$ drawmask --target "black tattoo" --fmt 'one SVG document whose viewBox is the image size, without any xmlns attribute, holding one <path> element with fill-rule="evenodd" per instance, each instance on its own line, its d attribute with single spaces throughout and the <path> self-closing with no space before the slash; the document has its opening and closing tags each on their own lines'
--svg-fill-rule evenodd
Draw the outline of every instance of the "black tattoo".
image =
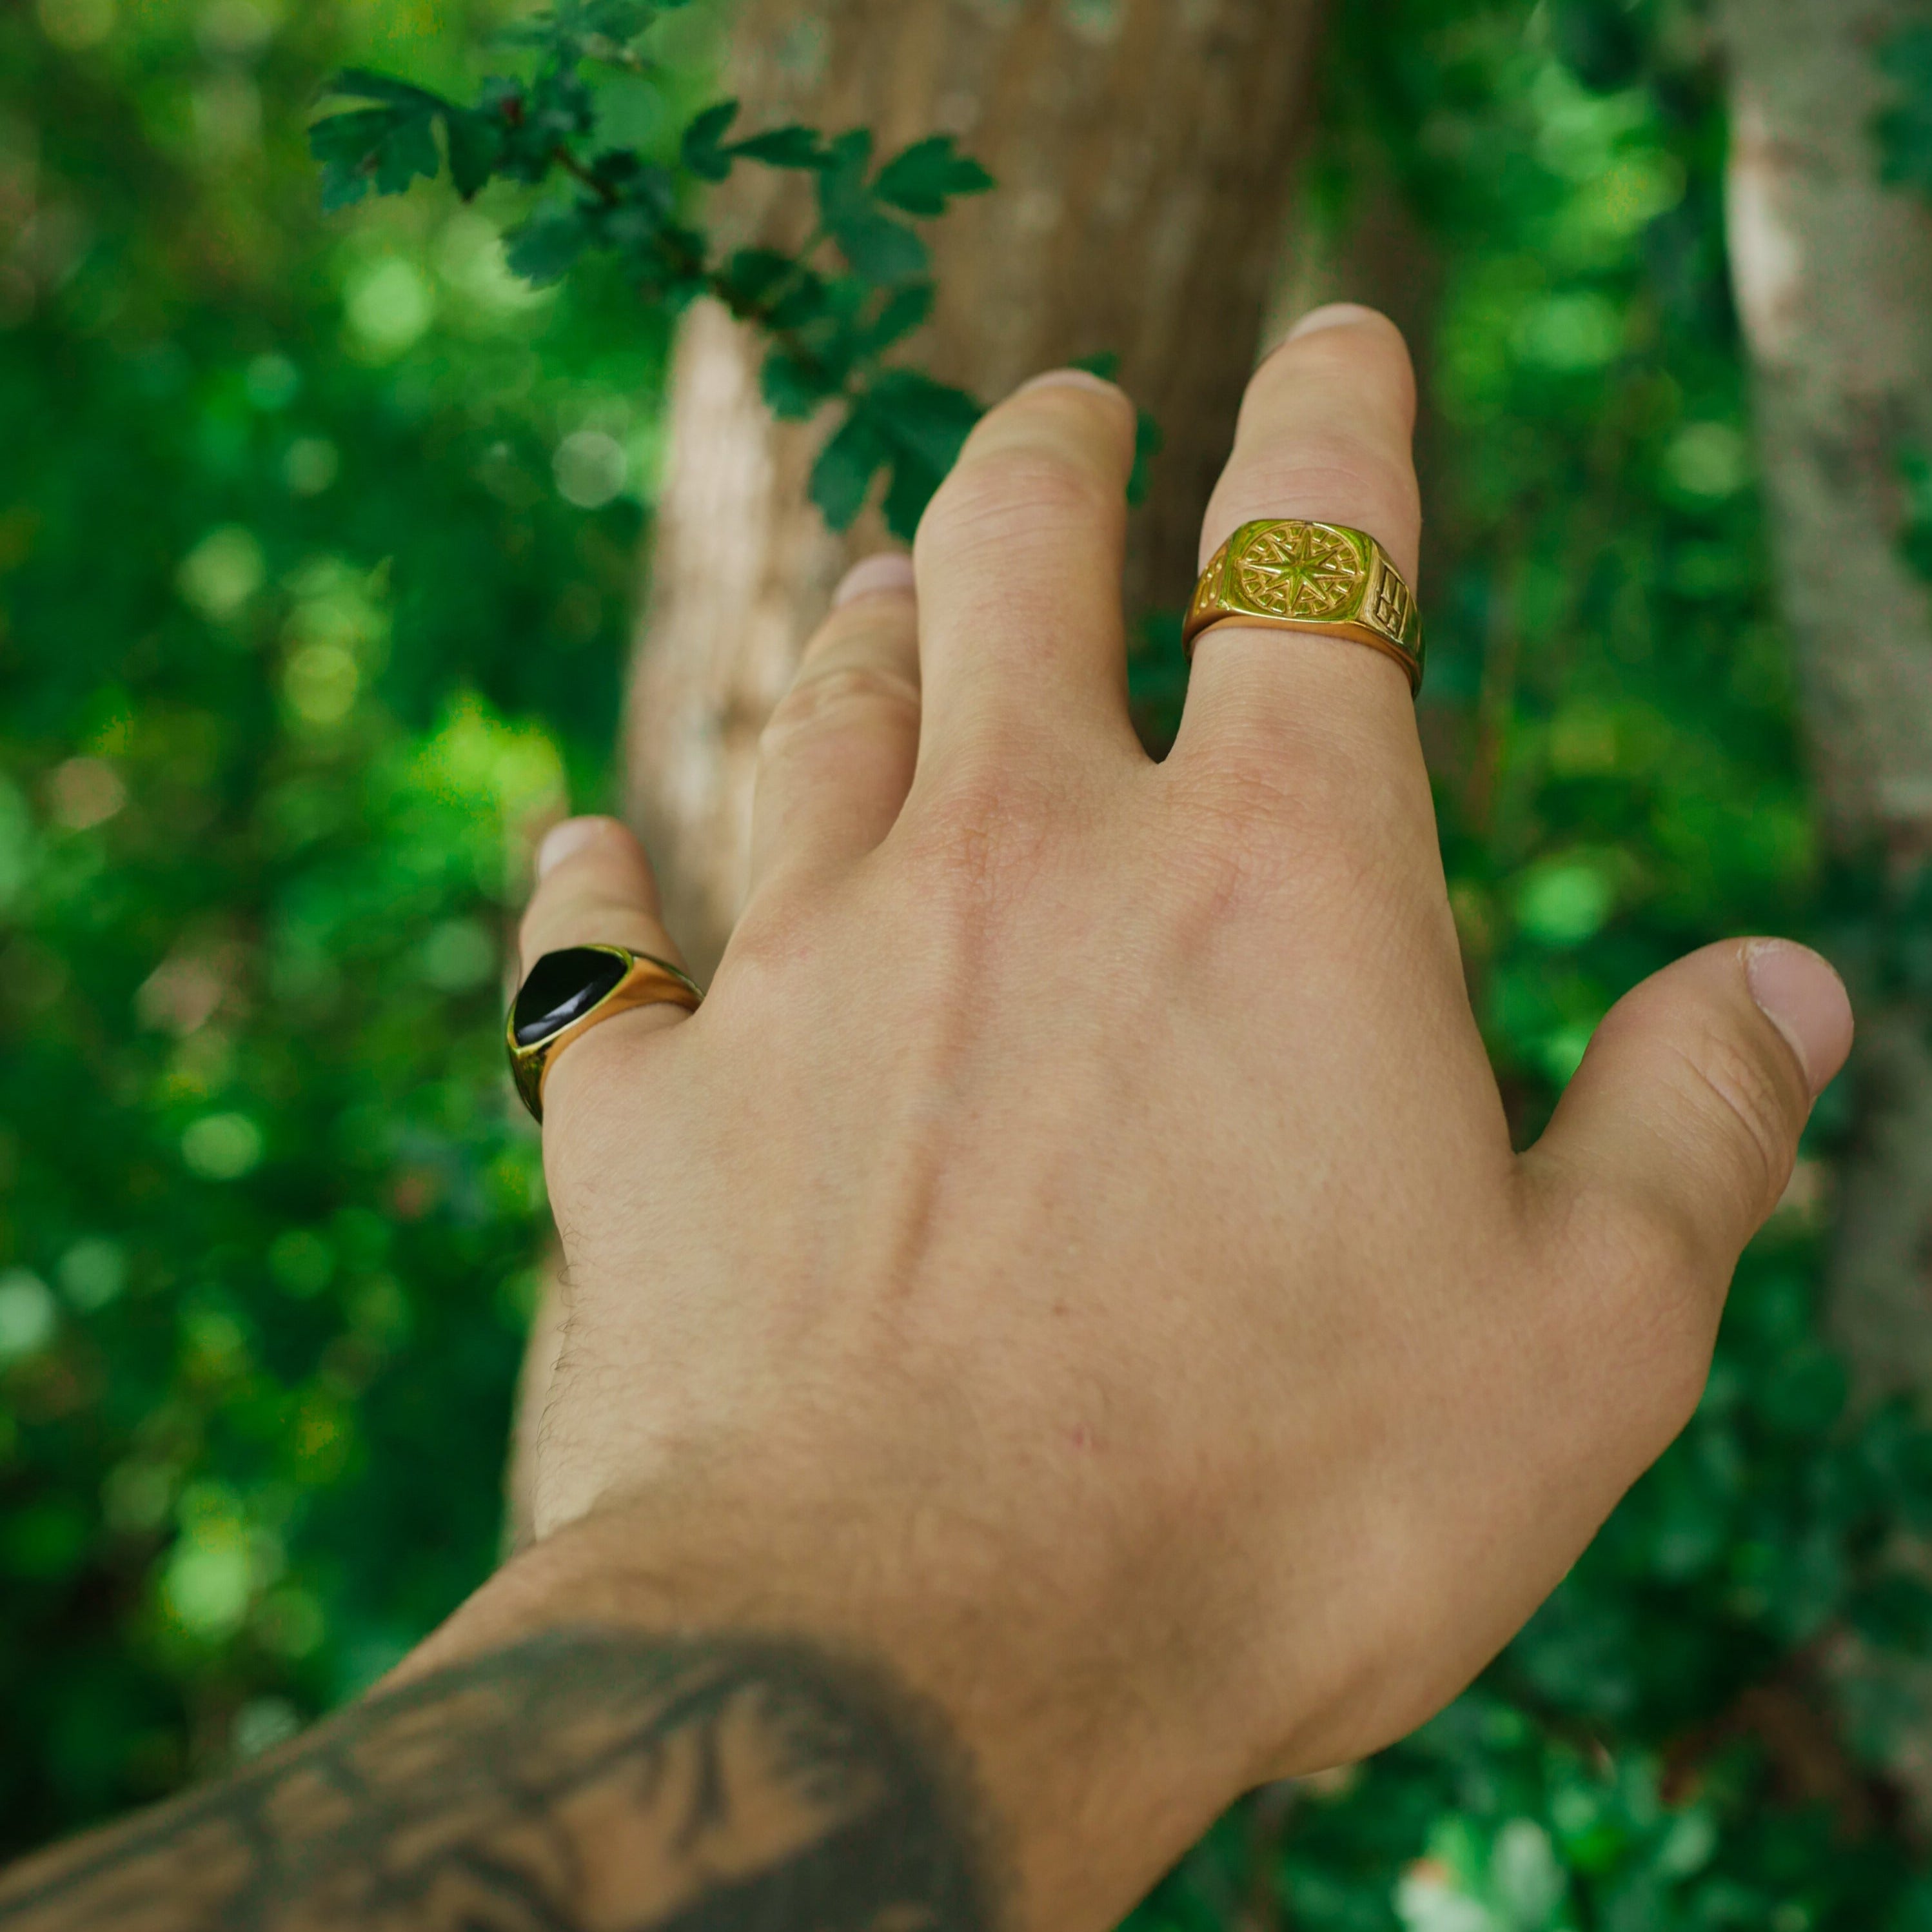
<svg viewBox="0 0 1932 1932">
<path fill-rule="evenodd" d="M 799 1644 L 734 1638 L 659 1640 L 585 1630 L 549 1634 L 370 1699 L 225 1782 L 38 1859 L 0 1884 L 0 1926 L 8 1932 L 182 1932 L 217 1927 L 238 1932 L 988 1932 L 994 1922 L 986 1857 L 952 1745 L 931 1718 L 875 1676 Z"/>
</svg>

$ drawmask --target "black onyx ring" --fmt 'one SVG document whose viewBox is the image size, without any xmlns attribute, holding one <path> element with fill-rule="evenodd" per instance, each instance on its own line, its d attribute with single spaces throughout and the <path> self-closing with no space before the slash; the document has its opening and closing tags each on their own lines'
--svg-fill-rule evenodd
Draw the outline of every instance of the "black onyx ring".
<svg viewBox="0 0 1932 1932">
<path fill-rule="evenodd" d="M 686 974 L 667 962 L 614 945 L 598 944 L 547 953 L 535 964 L 516 998 L 506 1024 L 506 1042 L 516 1090 L 533 1118 L 542 1120 L 544 1085 L 549 1066 L 563 1048 L 593 1027 L 623 1012 L 650 1005 L 671 1004 L 694 1012 L 703 1000 L 701 991 Z"/>
</svg>

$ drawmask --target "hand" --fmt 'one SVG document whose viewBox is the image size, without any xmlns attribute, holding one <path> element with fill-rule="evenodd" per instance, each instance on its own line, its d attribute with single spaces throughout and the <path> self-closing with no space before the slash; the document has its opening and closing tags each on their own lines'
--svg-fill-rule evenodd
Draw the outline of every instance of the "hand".
<svg viewBox="0 0 1932 1932">
<path fill-rule="evenodd" d="M 1466 993 L 1408 686 L 1398 665 L 1357 644 L 1223 625 L 1201 641 L 1178 744 L 1156 764 L 1130 728 L 1118 594 L 1133 412 L 1108 385 L 1067 374 L 1027 388 L 982 423 L 920 532 L 914 584 L 890 562 L 863 569 L 811 649 L 764 742 L 748 904 L 702 1011 L 637 1012 L 594 1029 L 557 1058 L 548 1086 L 544 1156 L 568 1274 L 568 1328 L 537 1454 L 538 1529 L 620 1570 L 638 1616 L 799 1630 L 880 1653 L 951 1718 L 1004 1823 L 1029 1922 L 1102 1925 L 1245 1784 L 1354 1758 L 1402 1735 L 1452 1696 L 1521 1624 L 1696 1404 L 1734 1262 L 1784 1187 L 1811 1100 L 1846 1056 L 1852 1018 L 1837 979 L 1815 956 L 1774 942 L 1714 945 L 1638 987 L 1606 1021 L 1542 1142 L 1515 1154 Z M 1256 376 L 1202 550 L 1251 518 L 1304 514 L 1370 530 L 1414 580 L 1419 530 L 1408 359 L 1390 324 L 1346 308 L 1316 315 Z M 524 932 L 524 958 L 596 940 L 668 952 L 644 857 L 615 824 L 578 820 L 560 831 Z"/>
</svg>

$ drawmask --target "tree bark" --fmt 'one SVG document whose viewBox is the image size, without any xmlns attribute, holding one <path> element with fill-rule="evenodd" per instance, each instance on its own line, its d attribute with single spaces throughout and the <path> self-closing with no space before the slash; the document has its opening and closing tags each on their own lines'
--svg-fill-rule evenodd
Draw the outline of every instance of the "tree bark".
<svg viewBox="0 0 1932 1932">
<path fill-rule="evenodd" d="M 1908 508 L 1899 461 L 1906 448 L 1932 451 L 1932 214 L 1916 196 L 1884 187 L 1871 127 L 1887 94 L 1876 53 L 1902 27 L 1927 20 L 1925 0 L 1724 0 L 1720 26 L 1731 70 L 1734 118 L 1729 212 L 1734 279 L 1755 376 L 1759 429 L 1784 606 L 1797 650 L 1807 734 L 1829 842 L 1847 859 L 1875 853 L 1900 872 L 1932 859 L 1932 603 L 1899 547 Z M 1861 993 L 1858 1140 L 1844 1166 L 1831 1289 L 1832 1321 L 1868 1393 L 1905 1388 L 1932 1397 L 1932 1012 L 1868 986 Z"/>
<path fill-rule="evenodd" d="M 921 364 L 990 401 L 1038 370 L 1099 352 L 1119 355 L 1122 380 L 1167 434 L 1150 502 L 1138 515 L 1128 592 L 1131 605 L 1180 608 L 1192 581 L 1199 517 L 1228 444 L 1280 252 L 1324 0 L 746 0 L 736 26 L 733 84 L 752 128 L 796 119 L 829 128 L 872 127 L 885 152 L 932 131 L 952 131 L 998 180 L 994 194 L 958 207 L 932 230 L 940 298 L 933 323 L 910 350 Z M 674 362 L 670 463 L 659 509 L 652 587 L 634 658 L 626 736 L 628 808 L 658 863 L 668 922 L 700 974 L 715 964 L 736 916 L 742 888 L 756 738 L 845 562 L 884 540 L 875 522 L 840 541 L 824 530 L 804 491 L 823 426 L 776 425 L 758 400 L 758 344 L 716 308 L 700 307 L 685 322 Z M 731 211 L 746 233 L 782 232 L 790 214 L 782 182 L 750 182 Z"/>
</svg>

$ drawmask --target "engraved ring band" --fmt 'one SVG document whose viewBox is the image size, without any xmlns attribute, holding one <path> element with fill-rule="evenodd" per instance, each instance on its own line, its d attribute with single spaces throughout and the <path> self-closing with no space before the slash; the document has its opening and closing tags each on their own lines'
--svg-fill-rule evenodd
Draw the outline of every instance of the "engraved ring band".
<svg viewBox="0 0 1932 1932">
<path fill-rule="evenodd" d="M 1339 525 L 1292 519 L 1250 522 L 1234 532 L 1204 571 L 1186 620 L 1184 638 L 1190 658 L 1199 638 L 1214 626 L 1230 622 L 1339 637 L 1368 645 L 1397 661 L 1408 674 L 1412 693 L 1420 690 L 1426 653 L 1416 597 L 1381 544 L 1366 532 Z"/>
</svg>

